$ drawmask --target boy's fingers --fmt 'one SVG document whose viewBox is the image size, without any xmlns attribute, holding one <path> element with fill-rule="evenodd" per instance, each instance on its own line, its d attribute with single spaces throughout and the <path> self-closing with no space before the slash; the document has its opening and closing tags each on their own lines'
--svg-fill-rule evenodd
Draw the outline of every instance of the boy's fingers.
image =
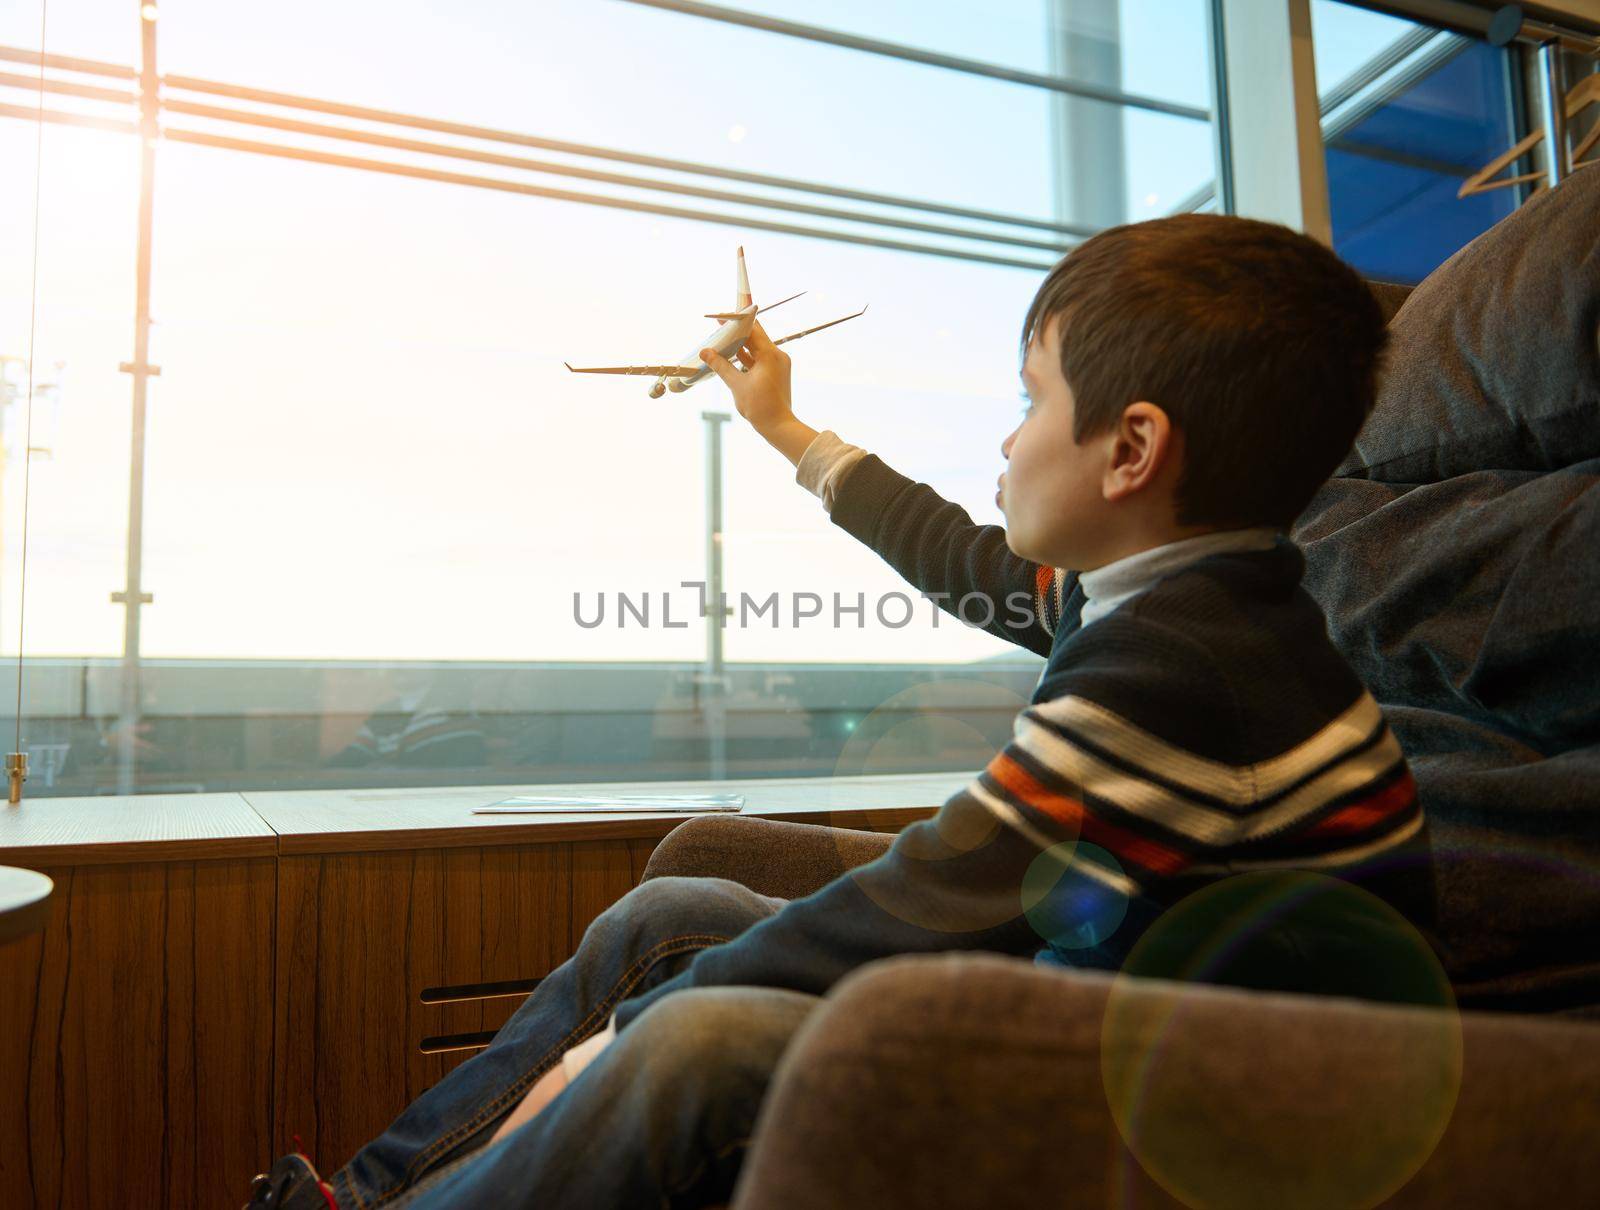
<svg viewBox="0 0 1600 1210">
<path fill-rule="evenodd" d="M 731 388 L 741 372 L 734 367 L 722 356 L 710 348 L 700 350 L 700 358 L 708 366 Z"/>
<path fill-rule="evenodd" d="M 760 322 L 757 320 L 753 322 L 748 342 L 751 348 L 758 354 L 763 353 L 775 348 Z"/>
</svg>

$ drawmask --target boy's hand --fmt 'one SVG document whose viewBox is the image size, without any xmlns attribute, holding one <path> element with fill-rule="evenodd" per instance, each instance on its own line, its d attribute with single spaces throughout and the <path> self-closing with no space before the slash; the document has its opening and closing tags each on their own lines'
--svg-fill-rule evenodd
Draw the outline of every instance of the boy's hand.
<svg viewBox="0 0 1600 1210">
<path fill-rule="evenodd" d="M 710 348 L 701 349 L 700 357 L 729 388 L 738 411 L 762 437 L 796 464 L 816 432 L 793 415 L 791 399 L 791 362 L 789 356 L 772 342 L 757 320 L 738 354 L 741 370 Z"/>
</svg>

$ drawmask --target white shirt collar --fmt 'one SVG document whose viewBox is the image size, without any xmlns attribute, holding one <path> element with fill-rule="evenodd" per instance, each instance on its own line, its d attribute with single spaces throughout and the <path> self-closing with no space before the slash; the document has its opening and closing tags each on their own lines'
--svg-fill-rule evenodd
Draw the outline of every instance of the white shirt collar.
<svg viewBox="0 0 1600 1210">
<path fill-rule="evenodd" d="M 1079 583 L 1087 599 L 1082 611 L 1081 625 L 1086 626 L 1102 617 L 1130 598 L 1147 589 L 1164 576 L 1203 557 L 1223 551 L 1270 549 L 1282 535 L 1282 531 L 1269 527 L 1252 527 L 1207 533 L 1149 548 L 1080 574 Z"/>
</svg>

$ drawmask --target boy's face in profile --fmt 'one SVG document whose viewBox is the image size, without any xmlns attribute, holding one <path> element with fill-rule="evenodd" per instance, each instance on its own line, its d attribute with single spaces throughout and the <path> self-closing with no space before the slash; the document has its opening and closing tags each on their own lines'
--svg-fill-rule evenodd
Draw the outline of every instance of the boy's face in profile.
<svg viewBox="0 0 1600 1210">
<path fill-rule="evenodd" d="M 1023 420 L 1001 445 L 1009 466 L 1000 478 L 997 503 L 1006 517 L 1007 543 L 1015 554 L 1052 567 L 1082 570 L 1100 565 L 1096 549 L 1106 529 L 1108 504 L 1101 491 L 1107 456 L 1105 439 L 1074 440 L 1074 399 L 1061 370 L 1061 318 L 1056 316 L 1041 324 L 1028 348 L 1021 377 L 1030 402 Z"/>
</svg>

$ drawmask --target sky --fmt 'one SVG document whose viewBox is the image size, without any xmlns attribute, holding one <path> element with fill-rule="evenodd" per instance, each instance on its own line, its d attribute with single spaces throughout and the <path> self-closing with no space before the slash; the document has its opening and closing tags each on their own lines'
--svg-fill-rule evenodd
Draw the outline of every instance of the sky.
<svg viewBox="0 0 1600 1210">
<path fill-rule="evenodd" d="M 745 246 L 756 301 L 809 291 L 771 318 L 785 332 L 872 304 L 867 316 L 792 346 L 796 414 L 874 452 L 992 523 L 1000 442 L 1018 419 L 1017 334 L 1040 273 L 257 157 L 166 142 L 157 147 L 152 357 L 146 477 L 144 654 L 150 657 L 412 660 L 696 660 L 705 654 L 702 628 L 578 627 L 572 598 L 671 593 L 682 617 L 704 568 L 704 410 L 733 411 L 720 383 L 650 401 L 647 380 L 569 376 L 561 365 L 671 360 L 715 326 L 699 316 L 732 303 L 735 246 Z M 158 22 L 162 70 L 655 154 L 1039 217 L 1052 216 L 1048 93 L 608 0 L 252 4 L 165 0 Z M 59 403 L 37 405 L 28 517 L 27 654 L 118 655 L 128 491 L 129 379 L 116 368 L 131 356 L 138 142 L 126 136 L 46 125 L 37 166 L 33 124 L 0 117 L 0 354 L 27 353 L 35 168 L 40 190 L 35 366 L 60 380 Z M 904 587 L 885 565 L 829 522 L 784 460 L 736 419 L 725 430 L 726 579 L 732 592 L 878 596 Z M 752 10 L 1032 70 L 1045 70 L 1042 2 L 767 0 Z M 836 662 L 966 661 L 1009 649 L 922 606 L 904 629 L 875 624 L 730 628 L 729 660 Z M 1127 0 L 1123 7 L 1123 88 L 1195 105 L 1208 104 L 1202 0 Z M 1213 149 L 1206 123 L 1125 111 L 1129 218 L 1154 217 L 1210 178 Z M 47 50 L 131 64 L 138 58 L 133 0 L 50 0 Z M 19 409 L 11 409 L 0 493 L 0 652 L 16 652 L 24 470 Z M 1318 73 L 1335 80 L 1406 26 L 1318 0 Z M 0 0 L 0 43 L 37 46 L 39 4 Z M 557 186 L 630 196 L 621 188 L 557 181 Z M 28 93 L 0 88 L 0 102 L 31 104 Z"/>
</svg>

